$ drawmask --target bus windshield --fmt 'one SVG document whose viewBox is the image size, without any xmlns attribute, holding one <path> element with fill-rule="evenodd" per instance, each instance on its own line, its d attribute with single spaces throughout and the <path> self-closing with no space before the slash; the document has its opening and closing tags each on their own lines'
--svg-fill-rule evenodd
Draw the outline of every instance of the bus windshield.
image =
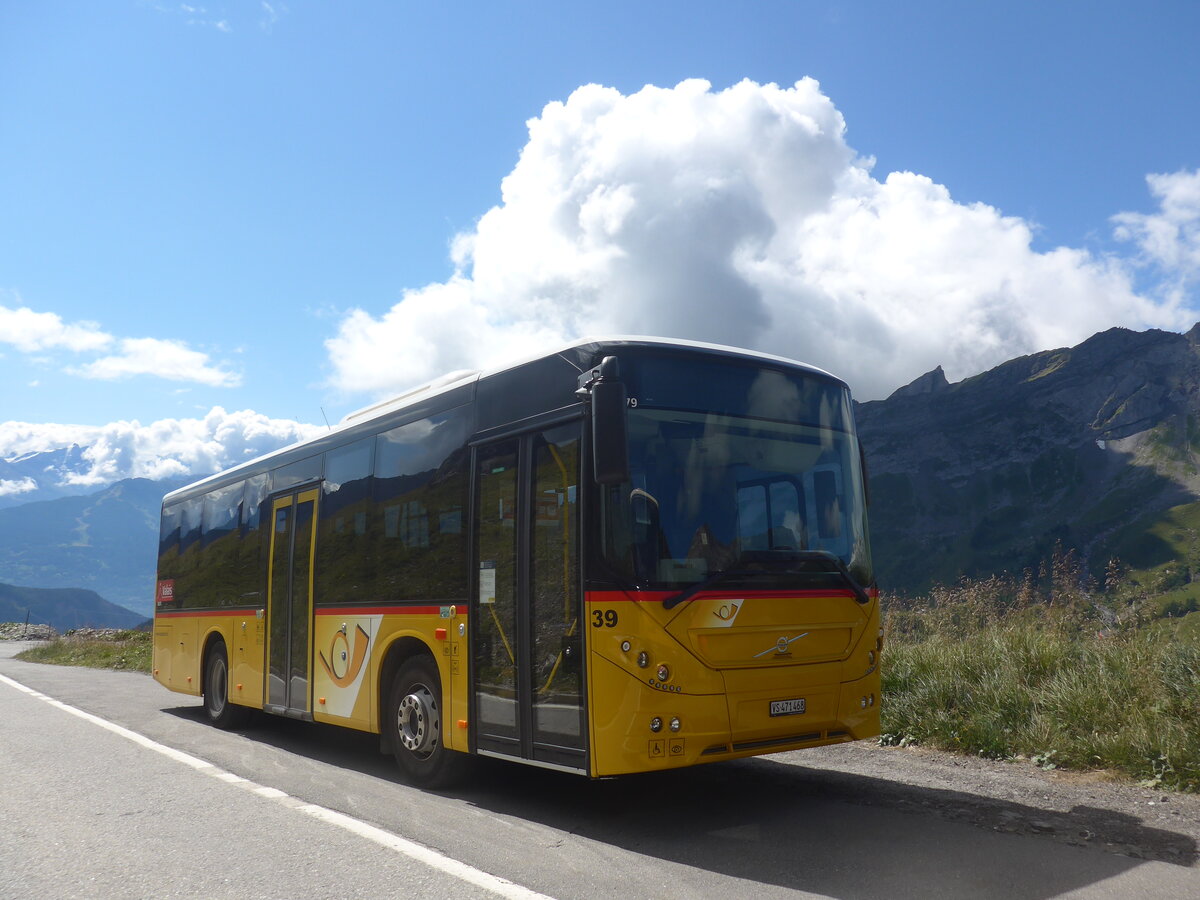
<svg viewBox="0 0 1200 900">
<path fill-rule="evenodd" d="M 796 563 L 816 558 L 830 561 L 816 570 L 825 577 L 840 570 L 864 587 L 872 581 L 859 450 L 851 423 L 848 394 L 843 386 L 805 375 L 708 363 L 693 373 L 689 388 L 657 390 L 643 365 L 630 381 L 631 408 L 628 415 L 630 482 L 603 491 L 603 554 L 611 570 L 640 587 L 675 591 L 727 576 L 760 584 L 753 571 L 785 576 L 780 586 L 793 583 L 810 568 Z M 664 400 L 680 402 L 685 391 L 694 395 L 687 408 L 650 405 Z M 707 402 L 709 409 L 693 408 Z"/>
</svg>

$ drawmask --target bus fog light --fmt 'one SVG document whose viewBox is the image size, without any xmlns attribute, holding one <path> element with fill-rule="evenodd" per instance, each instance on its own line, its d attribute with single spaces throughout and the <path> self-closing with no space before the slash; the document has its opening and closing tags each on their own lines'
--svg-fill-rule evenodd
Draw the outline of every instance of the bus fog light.
<svg viewBox="0 0 1200 900">
<path fill-rule="evenodd" d="M 649 659 L 647 651 L 641 651 L 638 656 L 637 661 L 638 667 L 646 668 L 649 664 Z"/>
<path fill-rule="evenodd" d="M 622 652 L 629 652 L 631 648 L 631 644 L 628 640 L 624 640 L 621 645 Z"/>
<path fill-rule="evenodd" d="M 662 718 L 655 716 L 650 723 L 650 728 L 652 732 L 657 733 L 661 731 L 663 725 Z"/>
<path fill-rule="evenodd" d="M 865 696 L 860 699 L 860 707 L 863 709 L 867 708 L 868 700 L 866 696 Z"/>
<path fill-rule="evenodd" d="M 875 704 L 875 696 L 876 695 L 872 694 L 869 697 L 869 705 L 873 707 Z"/>
<path fill-rule="evenodd" d="M 670 676 L 670 670 L 668 666 L 664 664 L 660 664 L 657 669 L 657 677 L 660 682 L 665 682 L 669 680 Z"/>
<path fill-rule="evenodd" d="M 681 720 L 677 717 L 673 717 L 669 723 L 669 728 L 671 732 L 679 732 L 681 729 Z"/>
<path fill-rule="evenodd" d="M 868 652 L 868 662 L 869 666 L 874 666 L 876 661 L 876 654 L 873 650 Z"/>
</svg>

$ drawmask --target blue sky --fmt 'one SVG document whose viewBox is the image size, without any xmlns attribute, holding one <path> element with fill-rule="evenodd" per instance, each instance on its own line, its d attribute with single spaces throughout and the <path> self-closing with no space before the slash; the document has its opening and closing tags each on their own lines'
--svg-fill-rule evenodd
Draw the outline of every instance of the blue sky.
<svg viewBox="0 0 1200 900">
<path fill-rule="evenodd" d="M 941 362 L 955 379 L 1016 354 L 1072 342 L 1109 325 L 1185 327 L 1198 318 L 1195 192 L 1199 189 L 1200 4 L 1094 2 L 966 4 L 960 2 L 622 3 L 191 2 L 112 0 L 5 4 L 0 10 L 0 413 L 0 456 L 62 440 L 62 426 L 204 418 L 214 407 L 314 425 L 444 369 L 490 364 L 593 328 L 714 339 L 730 333 L 762 349 L 810 359 L 847 377 L 860 397 L 880 396 Z M 561 251 L 563 211 L 582 182 L 609 231 Z M 678 211 L 704 208 L 714 217 L 704 234 L 688 230 L 694 210 L 665 232 L 650 227 Z M 707 297 L 693 273 L 724 253 L 716 281 L 730 290 Z M 641 162 L 675 152 L 681 177 L 649 176 Z M 821 140 L 801 140 L 799 120 L 819 123 Z M 795 174 L 815 173 L 804 191 L 789 192 Z M 805 343 L 818 318 L 829 339 Z M 1178 176 L 1152 192 L 1146 176 Z M 706 79 L 708 87 L 675 90 L 685 79 Z"/>
</svg>

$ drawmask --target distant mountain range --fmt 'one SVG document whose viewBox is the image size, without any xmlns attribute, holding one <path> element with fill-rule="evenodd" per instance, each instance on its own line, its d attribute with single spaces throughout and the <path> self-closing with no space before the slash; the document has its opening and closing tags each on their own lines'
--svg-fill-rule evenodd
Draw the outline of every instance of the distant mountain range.
<svg viewBox="0 0 1200 900">
<path fill-rule="evenodd" d="M 40 589 L 19 587 L 0 583 L 0 622 L 13 622 L 50 625 L 60 633 L 80 627 L 117 628 L 133 628 L 145 621 L 148 617 L 108 602 L 93 591 L 73 589 Z"/>
<path fill-rule="evenodd" d="M 1200 581 L 1200 324 L 1187 334 L 1111 329 L 1076 346 L 1022 357 L 952 385 L 939 367 L 883 400 L 855 405 L 870 474 L 872 546 L 881 588 L 913 594 L 964 575 L 983 576 L 1002 571 L 1018 574 L 1049 558 L 1056 543 L 1077 551 L 1085 567 L 1099 578 L 1112 557 L 1178 586 Z M 192 478 L 170 481 L 126 480 L 89 495 L 41 499 L 0 509 L 0 582 L 46 588 L 85 588 L 144 617 L 151 614 L 161 496 Z M 0 478 L 11 480 L 78 465 L 83 449 L 73 448 L 2 462 Z"/>
<path fill-rule="evenodd" d="M 43 588 L 72 588 L 95 592 L 107 600 L 136 612 L 143 619 L 152 614 L 155 571 L 161 500 L 165 493 L 193 479 L 162 481 L 128 479 L 89 495 L 37 501 L 0 510 L 0 582 Z"/>
</svg>

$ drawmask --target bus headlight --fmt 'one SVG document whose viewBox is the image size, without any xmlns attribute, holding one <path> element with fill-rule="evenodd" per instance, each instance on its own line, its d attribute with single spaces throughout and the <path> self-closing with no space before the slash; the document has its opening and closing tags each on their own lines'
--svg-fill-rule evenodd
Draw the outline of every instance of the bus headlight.
<svg viewBox="0 0 1200 900">
<path fill-rule="evenodd" d="M 655 716 L 650 723 L 650 730 L 655 733 L 660 732 L 663 724 L 661 717 Z"/>
<path fill-rule="evenodd" d="M 669 680 L 670 676 L 670 670 L 668 666 L 664 664 L 660 664 L 657 669 L 657 677 L 660 682 L 665 682 Z"/>
</svg>

